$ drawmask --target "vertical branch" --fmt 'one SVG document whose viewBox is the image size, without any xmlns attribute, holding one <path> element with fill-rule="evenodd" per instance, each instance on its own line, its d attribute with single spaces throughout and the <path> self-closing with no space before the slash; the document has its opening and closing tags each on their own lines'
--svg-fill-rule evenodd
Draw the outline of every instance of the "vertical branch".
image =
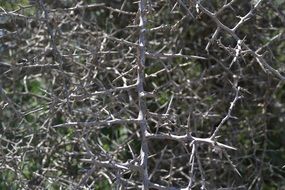
<svg viewBox="0 0 285 190">
<path fill-rule="evenodd" d="M 60 52 L 57 47 L 56 42 L 56 31 L 54 31 L 54 28 L 50 22 L 49 24 L 49 13 L 44 4 L 44 1 L 42 0 L 38 0 L 40 7 L 43 10 L 44 14 L 44 21 L 47 27 L 47 31 L 50 36 L 50 41 L 52 49 L 52 53 L 56 61 L 57 61 L 60 63 L 60 67 L 59 68 L 64 77 L 63 83 L 64 87 L 63 90 L 65 98 L 66 98 L 67 106 L 69 113 L 71 113 L 71 109 L 69 97 L 68 87 L 67 83 L 67 79 L 63 69 L 63 63 L 64 61 L 62 56 Z"/>
<path fill-rule="evenodd" d="M 147 131 L 146 110 L 146 104 L 144 94 L 144 84 L 145 78 L 144 73 L 145 61 L 146 47 L 145 31 L 146 19 L 145 14 L 146 0 L 140 0 L 139 5 L 139 18 L 140 22 L 139 25 L 140 29 L 139 40 L 138 55 L 138 59 L 137 63 L 138 65 L 137 88 L 139 100 L 139 112 L 138 119 L 140 124 L 141 138 L 141 148 L 140 152 L 141 160 L 140 165 L 142 169 L 142 173 L 141 174 L 143 182 L 142 185 L 142 189 L 144 190 L 148 189 L 148 168 L 147 170 L 148 162 L 148 146 L 146 137 Z"/>
</svg>

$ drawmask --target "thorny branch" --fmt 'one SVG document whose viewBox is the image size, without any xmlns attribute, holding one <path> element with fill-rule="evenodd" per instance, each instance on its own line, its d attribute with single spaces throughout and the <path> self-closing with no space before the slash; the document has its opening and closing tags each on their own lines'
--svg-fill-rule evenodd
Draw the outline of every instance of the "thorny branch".
<svg viewBox="0 0 285 190">
<path fill-rule="evenodd" d="M 267 163 L 270 144 L 281 146 L 281 143 L 269 142 L 269 137 L 283 133 L 280 128 L 283 116 L 283 84 L 285 78 L 282 74 L 284 30 L 278 30 L 284 26 L 284 16 L 281 5 L 271 1 L 257 0 L 259 1 L 231 0 L 220 1 L 182 0 L 168 1 L 140 0 L 136 2 L 130 1 L 103 1 L 99 0 L 92 4 L 72 0 L 67 2 L 37 0 L 11 11 L 1 7 L 0 24 L 6 29 L 0 30 L 1 47 L 0 68 L 0 160 L 0 181 L 5 179 L 5 184 L 16 184 L 15 189 L 46 189 L 46 184 L 60 188 L 83 189 L 152 189 L 165 190 L 216 189 L 220 187 L 231 189 L 261 189 L 267 178 L 284 181 L 284 173 L 274 159 Z M 256 31 L 256 36 L 247 32 L 250 25 Z M 251 168 L 257 168 L 254 172 Z"/>
<path fill-rule="evenodd" d="M 138 81 L 137 88 L 139 100 L 139 112 L 138 119 L 140 123 L 141 141 L 141 148 L 140 152 L 141 160 L 140 165 L 142 168 L 142 189 L 144 190 L 148 190 L 149 188 L 148 171 L 148 154 L 149 156 L 148 144 L 146 136 L 148 128 L 147 125 L 146 114 L 147 110 L 145 97 L 141 95 L 145 93 L 144 87 L 145 79 L 145 70 L 144 72 L 145 67 L 146 43 L 146 8 L 146 4 L 147 0 L 140 0 L 139 5 L 139 25 L 140 29 L 139 40 L 138 54 L 137 67 L 138 72 L 137 81 Z"/>
</svg>

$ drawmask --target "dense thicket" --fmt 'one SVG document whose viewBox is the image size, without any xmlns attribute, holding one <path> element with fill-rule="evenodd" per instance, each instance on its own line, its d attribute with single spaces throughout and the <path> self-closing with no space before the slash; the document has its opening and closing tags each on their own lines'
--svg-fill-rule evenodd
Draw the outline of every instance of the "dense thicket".
<svg viewBox="0 0 285 190">
<path fill-rule="evenodd" d="M 142 0 L 138 1 L 120 0 L 29 0 L 1 0 L 0 7 L 0 189 L 171 189 L 285 189 L 285 99 L 284 74 L 285 52 L 285 4 L 283 0 Z"/>
</svg>

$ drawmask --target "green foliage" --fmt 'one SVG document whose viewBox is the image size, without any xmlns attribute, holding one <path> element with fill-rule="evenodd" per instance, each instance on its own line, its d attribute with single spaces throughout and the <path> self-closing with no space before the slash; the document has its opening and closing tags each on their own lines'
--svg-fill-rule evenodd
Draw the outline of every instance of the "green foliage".
<svg viewBox="0 0 285 190">
<path fill-rule="evenodd" d="M 16 174 L 12 171 L 8 169 L 4 170 L 3 169 L 0 173 L 0 189 L 3 190 L 15 190 L 19 188 L 19 184 L 15 183 L 14 181 L 16 178 Z"/>
<path fill-rule="evenodd" d="M 7 11 L 11 11 L 19 8 L 19 5 L 26 6 L 24 5 L 29 5 L 29 0 L 0 0 L 0 6 L 6 10 Z"/>
<path fill-rule="evenodd" d="M 101 183 L 95 186 L 95 190 L 104 190 L 111 189 L 111 187 L 107 180 L 108 179 L 104 179 L 99 182 Z"/>
<path fill-rule="evenodd" d="M 21 168 L 22 166 L 22 172 L 23 176 L 27 179 L 31 179 L 33 175 L 33 171 L 34 173 L 38 168 L 39 166 L 37 161 L 31 157 L 32 158 L 29 158 L 25 161 L 23 162 Z"/>
</svg>

